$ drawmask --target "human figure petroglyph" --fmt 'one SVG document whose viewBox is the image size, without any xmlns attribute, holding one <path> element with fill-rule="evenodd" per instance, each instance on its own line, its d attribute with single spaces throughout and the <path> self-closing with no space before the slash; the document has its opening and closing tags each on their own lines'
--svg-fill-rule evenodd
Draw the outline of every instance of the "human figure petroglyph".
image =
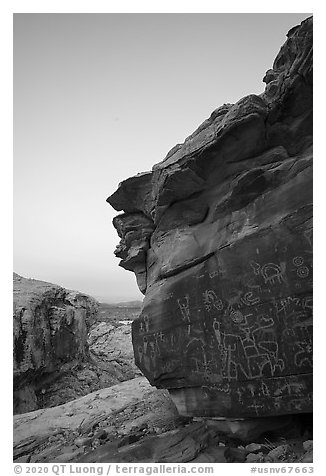
<svg viewBox="0 0 326 476">
<path fill-rule="evenodd" d="M 145 326 L 145 331 L 148 332 L 149 332 L 150 328 L 151 318 L 146 314 L 144 314 L 143 317 L 144 322 Z"/>
<path fill-rule="evenodd" d="M 187 345 L 186 351 L 186 355 L 188 363 L 190 368 L 193 368 L 192 362 L 196 363 L 195 364 L 195 370 L 198 372 L 202 372 L 205 376 L 209 372 L 210 366 L 210 362 L 207 357 L 207 353 L 205 341 L 200 338 L 193 338 Z"/>
<path fill-rule="evenodd" d="M 187 295 L 182 298 L 177 299 L 178 304 L 181 314 L 183 321 L 189 323 L 190 325 L 190 304 L 189 299 L 190 301 L 189 295 Z"/>
<path fill-rule="evenodd" d="M 226 366 L 225 370 L 227 378 L 237 380 L 238 378 L 239 369 L 246 378 L 250 378 L 251 374 L 249 366 L 249 360 L 241 341 L 240 336 L 232 334 L 223 334 L 223 344 L 227 354 Z"/>
<path fill-rule="evenodd" d="M 220 327 L 220 323 L 217 318 L 214 318 L 213 323 L 213 330 L 217 341 L 221 346 L 221 336 Z"/>
<path fill-rule="evenodd" d="M 239 387 L 238 387 L 236 391 L 236 392 L 238 396 L 238 402 L 241 404 L 243 404 L 242 393 Z"/>
<path fill-rule="evenodd" d="M 144 315 L 140 316 L 139 327 L 139 331 L 141 334 L 149 332 L 151 320 L 150 316 L 146 315 L 148 314 L 142 314 Z"/>
<path fill-rule="evenodd" d="M 255 395 L 255 386 L 253 384 L 249 384 L 248 383 L 247 388 L 249 391 L 252 397 L 256 396 Z"/>
<path fill-rule="evenodd" d="M 145 354 L 147 352 L 148 340 L 147 336 L 144 336 L 143 339 L 143 348 Z"/>
</svg>

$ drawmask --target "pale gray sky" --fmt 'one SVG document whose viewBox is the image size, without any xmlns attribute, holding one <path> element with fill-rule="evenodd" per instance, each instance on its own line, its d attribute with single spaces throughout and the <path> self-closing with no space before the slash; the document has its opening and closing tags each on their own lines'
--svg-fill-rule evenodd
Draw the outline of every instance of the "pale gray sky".
<svg viewBox="0 0 326 476">
<path fill-rule="evenodd" d="M 30 14 L 14 14 L 14 270 L 24 276 L 52 282 L 113 301 L 141 298 L 133 274 L 118 267 L 119 260 L 112 255 L 119 239 L 110 221 L 116 213 L 105 201 L 115 190 L 120 181 L 141 171 L 150 170 L 153 164 L 159 162 L 176 143 L 180 143 L 221 104 L 236 101 L 247 94 L 263 92 L 262 79 L 285 40 L 287 31 L 307 17 L 310 13 L 268 14 Z"/>
</svg>

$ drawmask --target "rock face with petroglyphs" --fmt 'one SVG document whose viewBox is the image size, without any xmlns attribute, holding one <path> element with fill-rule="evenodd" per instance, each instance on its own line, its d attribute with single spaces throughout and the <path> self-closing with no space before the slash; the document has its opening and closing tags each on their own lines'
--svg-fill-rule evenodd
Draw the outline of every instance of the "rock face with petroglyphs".
<svg viewBox="0 0 326 476">
<path fill-rule="evenodd" d="M 192 416 L 252 417 L 312 411 L 312 17 L 288 31 L 286 41 L 263 80 L 267 84 L 262 95 L 250 95 L 233 104 L 220 106 L 184 143 L 173 148 L 163 161 L 154 166 L 151 172 L 139 175 L 122 182 L 108 201 L 117 211 L 124 211 L 113 221 L 121 239 L 115 254 L 122 259 L 120 265 L 135 272 L 140 289 L 145 295 L 141 316 L 133 322 L 133 343 L 136 363 L 151 383 L 159 388 L 168 388 L 181 414 Z"/>
</svg>

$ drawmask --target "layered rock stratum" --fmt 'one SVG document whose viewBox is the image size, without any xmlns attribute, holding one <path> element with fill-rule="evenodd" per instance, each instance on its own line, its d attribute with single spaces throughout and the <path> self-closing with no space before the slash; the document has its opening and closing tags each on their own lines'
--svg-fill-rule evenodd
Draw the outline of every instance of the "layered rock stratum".
<svg viewBox="0 0 326 476">
<path fill-rule="evenodd" d="M 263 80 L 266 85 L 263 94 L 246 96 L 234 104 L 223 104 L 182 144 L 178 144 L 152 170 L 123 181 L 107 201 L 118 211 L 124 211 L 112 221 L 121 239 L 115 253 L 121 259 L 120 266 L 135 273 L 140 290 L 145 294 L 141 315 L 132 323 L 135 362 L 153 386 L 168 389 L 181 414 L 191 416 L 251 417 L 308 412 L 312 411 L 312 17 L 288 31 L 287 39 Z"/>
<path fill-rule="evenodd" d="M 99 304 L 91 297 L 79 292 L 69 290 L 57 285 L 32 279 L 27 279 L 14 272 L 14 413 L 28 412 L 41 408 L 57 406 L 102 388 L 109 387 L 142 374 L 133 362 L 130 322 L 110 319 L 110 312 L 98 313 Z"/>
<path fill-rule="evenodd" d="M 13 286 L 14 302 L 14 411 L 20 413 L 33 410 L 39 407 L 38 401 L 47 384 L 47 380 L 51 380 L 66 368 L 85 359 L 88 352 L 87 339 L 89 329 L 95 321 L 98 307 L 97 302 L 89 296 L 49 283 L 32 279 L 27 279 L 14 273 L 14 282 Z"/>
</svg>

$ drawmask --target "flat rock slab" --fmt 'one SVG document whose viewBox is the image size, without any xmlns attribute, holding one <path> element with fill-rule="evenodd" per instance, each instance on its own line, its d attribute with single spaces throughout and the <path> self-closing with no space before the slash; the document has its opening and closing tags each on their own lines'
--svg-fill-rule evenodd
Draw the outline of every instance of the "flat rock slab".
<svg viewBox="0 0 326 476">
<path fill-rule="evenodd" d="M 155 392 L 159 392 L 150 385 L 146 378 L 140 377 L 108 388 L 97 391 L 78 399 L 59 406 L 14 416 L 14 457 L 19 457 L 31 453 L 46 443 L 50 437 L 62 431 L 66 431 L 70 433 L 75 432 L 86 435 L 98 424 L 111 416 L 124 411 L 127 407 L 131 407 L 145 400 Z M 60 445 L 64 446 L 63 441 Z M 125 414 L 126 423 L 127 418 Z"/>
</svg>

